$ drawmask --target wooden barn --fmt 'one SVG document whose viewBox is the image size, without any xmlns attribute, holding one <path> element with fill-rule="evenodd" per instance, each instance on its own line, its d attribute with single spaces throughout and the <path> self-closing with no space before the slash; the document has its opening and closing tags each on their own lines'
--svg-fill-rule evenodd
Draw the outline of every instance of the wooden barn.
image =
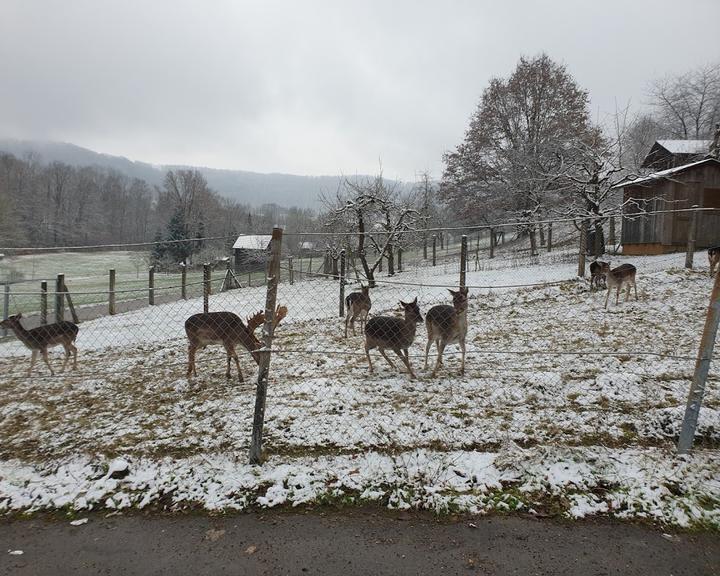
<svg viewBox="0 0 720 576">
<path fill-rule="evenodd" d="M 641 215 L 645 212 L 685 209 L 695 206 L 719 209 L 718 213 L 702 212 L 698 214 L 698 225 L 695 245 L 700 249 L 720 244 L 720 162 L 712 157 L 663 170 L 634 180 L 619 183 L 613 188 L 622 188 L 624 205 L 622 228 L 623 254 L 638 255 L 658 254 L 684 250 L 687 244 L 691 213 L 687 212 Z"/>
<path fill-rule="evenodd" d="M 233 246 L 234 260 L 234 269 L 236 273 L 244 273 L 265 270 L 267 262 L 269 258 L 271 237 L 270 235 L 241 235 L 236 240 Z"/>
<path fill-rule="evenodd" d="M 681 166 L 703 159 L 707 154 L 712 143 L 712 140 L 658 140 L 653 145 L 644 160 L 641 167 L 651 169 L 657 171 L 665 170 Z"/>
</svg>

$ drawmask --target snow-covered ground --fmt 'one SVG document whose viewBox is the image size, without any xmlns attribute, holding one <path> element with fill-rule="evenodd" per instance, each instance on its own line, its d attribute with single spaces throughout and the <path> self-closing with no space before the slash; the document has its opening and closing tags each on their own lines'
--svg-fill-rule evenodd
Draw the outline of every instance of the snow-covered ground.
<svg viewBox="0 0 720 576">
<path fill-rule="evenodd" d="M 446 351 L 446 368 L 438 379 L 421 369 L 426 330 L 421 326 L 410 356 L 419 380 L 394 372 L 376 355 L 376 374 L 369 375 L 360 335 L 343 339 L 336 282 L 321 279 L 280 286 L 278 300 L 290 309 L 274 343 L 266 416 L 265 448 L 269 458 L 263 468 L 245 465 L 253 413 L 255 367 L 248 354 L 240 353 L 246 383 L 226 379 L 223 348 L 211 347 L 199 354 L 198 377 L 189 382 L 184 376 L 186 357 L 184 318 L 202 309 L 202 300 L 174 303 L 83 323 L 78 337 L 79 369 L 52 378 L 40 363 L 33 378 L 24 377 L 29 353 L 15 342 L 0 344 L 0 510 L 160 505 L 176 507 L 238 508 L 331 499 L 378 500 L 389 505 L 477 511 L 514 508 L 562 511 L 571 516 L 599 513 L 648 518 L 683 525 L 720 525 L 720 400 L 717 353 L 701 414 L 697 449 L 692 456 L 675 457 L 672 446 L 680 426 L 711 287 L 706 270 L 683 271 L 684 254 L 626 259 L 638 267 L 639 299 L 603 308 L 605 294 L 588 291 L 587 282 L 575 279 L 577 263 L 539 258 L 538 265 L 518 267 L 499 259 L 468 275 L 470 294 L 467 370 L 461 378 L 456 346 Z M 398 300 L 418 297 L 423 315 L 432 304 L 449 301 L 445 286 L 457 285 L 457 271 L 426 268 L 401 273 L 371 292 L 374 313 L 395 312 Z M 229 309 L 246 316 L 264 306 L 265 288 L 252 288 L 211 296 L 211 310 Z M 113 458 L 124 458 L 130 473 L 123 478 L 109 478 L 108 471 Z"/>
</svg>

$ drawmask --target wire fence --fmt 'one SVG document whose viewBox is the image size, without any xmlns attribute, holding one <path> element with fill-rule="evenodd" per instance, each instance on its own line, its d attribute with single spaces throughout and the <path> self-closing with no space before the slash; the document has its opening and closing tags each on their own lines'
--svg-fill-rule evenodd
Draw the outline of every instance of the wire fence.
<svg viewBox="0 0 720 576">
<path fill-rule="evenodd" d="M 357 235 L 327 233 L 310 244 L 313 234 L 285 235 L 274 253 L 263 247 L 255 263 L 243 269 L 244 255 L 222 253 L 215 264 L 166 273 L 157 270 L 138 286 L 117 276 L 110 290 L 110 274 L 101 276 L 108 289 L 74 280 L 71 274 L 47 279 L 46 291 L 33 290 L 28 283 L 13 284 L 5 291 L 4 318 L 23 315 L 0 341 L 0 434 L 3 438 L 0 457 L 34 459 L 46 454 L 67 455 L 82 451 L 170 456 L 249 451 L 260 423 L 263 454 L 352 453 L 373 449 L 397 453 L 411 449 L 492 449 L 509 439 L 521 445 L 665 445 L 678 439 L 707 315 L 712 279 L 696 253 L 694 268 L 686 268 L 686 253 L 629 256 L 618 253 L 623 223 L 603 222 L 601 252 L 613 268 L 631 263 L 636 269 L 636 286 L 626 281 L 627 299 L 605 290 L 609 278 L 598 277 L 600 289 L 591 283 L 589 250 L 597 237 L 571 221 L 557 220 L 532 230 L 517 224 L 413 231 L 400 238 L 387 250 L 358 252 Z M 717 447 L 720 440 L 720 375 L 714 353 L 695 439 L 700 445 Z M 73 308 L 78 321 L 76 337 L 65 322 L 73 320 Z M 51 345 L 47 364 L 38 341 Z M 31 356 L 38 356 L 30 374 Z"/>
</svg>

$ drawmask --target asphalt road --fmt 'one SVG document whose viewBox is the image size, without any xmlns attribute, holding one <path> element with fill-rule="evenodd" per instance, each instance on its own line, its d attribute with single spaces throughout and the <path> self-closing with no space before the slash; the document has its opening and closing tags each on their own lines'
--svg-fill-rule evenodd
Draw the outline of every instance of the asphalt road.
<svg viewBox="0 0 720 576">
<path fill-rule="evenodd" d="M 66 519 L 0 520 L 0 574 L 17 576 L 70 575 L 213 575 L 298 574 L 353 575 L 536 574 L 599 575 L 720 575 L 720 535 L 709 533 L 696 534 L 669 532 L 644 526 L 608 521 L 562 522 L 519 517 L 437 518 L 427 514 L 410 514 L 376 510 L 314 511 L 305 513 L 275 512 L 218 517 L 200 516 L 90 516 L 87 524 L 72 527 Z"/>
</svg>

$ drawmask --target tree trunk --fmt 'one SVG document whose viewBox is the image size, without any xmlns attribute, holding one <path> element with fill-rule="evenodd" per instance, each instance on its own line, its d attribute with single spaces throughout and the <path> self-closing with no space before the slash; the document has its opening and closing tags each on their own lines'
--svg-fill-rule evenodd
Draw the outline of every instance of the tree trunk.
<svg viewBox="0 0 720 576">
<path fill-rule="evenodd" d="M 394 268 L 394 257 L 393 244 L 389 243 L 386 249 L 386 255 L 388 262 L 388 276 L 394 276 L 395 271 Z"/>
</svg>

